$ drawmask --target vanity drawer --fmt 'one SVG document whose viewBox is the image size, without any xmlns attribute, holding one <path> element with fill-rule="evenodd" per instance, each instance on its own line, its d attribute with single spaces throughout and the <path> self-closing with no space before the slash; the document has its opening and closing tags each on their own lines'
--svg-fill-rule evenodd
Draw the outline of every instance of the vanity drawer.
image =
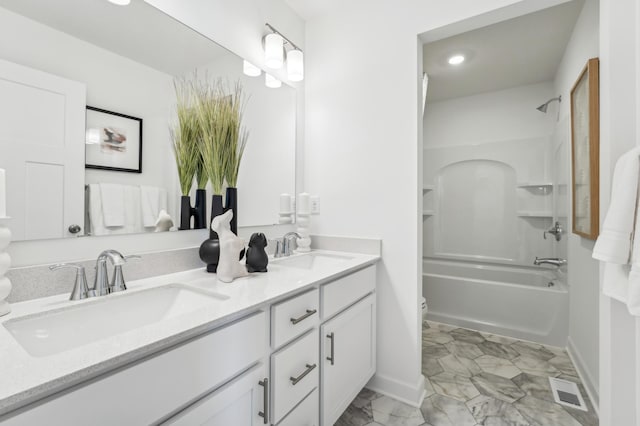
<svg viewBox="0 0 640 426">
<path fill-rule="evenodd" d="M 279 426 L 317 426 L 319 423 L 319 393 L 317 388 L 312 393 L 305 398 L 303 402 L 298 405 L 283 421 L 277 425 Z"/>
<path fill-rule="evenodd" d="M 302 334 L 317 325 L 319 321 L 319 290 L 315 289 L 278 304 L 271 306 L 272 324 L 272 331 L 271 338 L 273 347 L 277 348 L 285 343 Z"/>
<path fill-rule="evenodd" d="M 272 422 L 277 423 L 305 397 L 319 385 L 319 338 L 318 329 L 315 329 L 271 356 L 272 402 Z"/>
<path fill-rule="evenodd" d="M 342 310 L 375 290 L 376 282 L 376 267 L 373 265 L 330 283 L 321 287 L 322 309 L 322 318 L 325 320 L 333 316 Z"/>
<path fill-rule="evenodd" d="M 11 425 L 26 425 L 49 424 L 53 418 L 56 424 L 104 426 L 154 424 L 237 375 L 264 356 L 267 345 L 267 313 L 261 312 L 220 328 L 112 374 L 101 377 L 87 384 L 83 384 L 28 407 L 28 410 L 7 418 L 0 417 L 0 423 Z"/>
</svg>

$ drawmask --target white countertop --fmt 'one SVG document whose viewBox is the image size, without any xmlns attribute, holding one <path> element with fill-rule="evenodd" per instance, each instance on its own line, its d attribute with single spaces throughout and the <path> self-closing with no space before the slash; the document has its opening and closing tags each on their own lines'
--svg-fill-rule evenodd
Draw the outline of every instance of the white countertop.
<svg viewBox="0 0 640 426">
<path fill-rule="evenodd" d="M 122 297 L 137 291 L 170 284 L 181 284 L 198 290 L 218 293 L 230 297 L 223 303 L 215 303 L 215 309 L 204 307 L 177 317 L 167 319 L 111 337 L 59 353 L 43 357 L 34 357 L 28 354 L 4 326 L 0 326 L 0 411 L 1 415 L 56 392 L 198 335 L 217 326 L 259 309 L 309 287 L 329 281 L 377 262 L 380 256 L 320 250 L 313 252 L 347 256 L 351 258 L 335 265 L 309 270 L 279 265 L 277 259 L 269 264 L 269 273 L 256 273 L 228 284 L 217 281 L 215 274 L 208 274 L 204 268 L 128 282 L 128 291 L 107 296 L 70 302 L 67 294 L 38 299 L 12 304 L 12 313 L 0 318 L 0 325 L 10 320 L 29 315 L 36 315 L 68 306 L 90 303 L 108 303 L 111 298 Z"/>
</svg>

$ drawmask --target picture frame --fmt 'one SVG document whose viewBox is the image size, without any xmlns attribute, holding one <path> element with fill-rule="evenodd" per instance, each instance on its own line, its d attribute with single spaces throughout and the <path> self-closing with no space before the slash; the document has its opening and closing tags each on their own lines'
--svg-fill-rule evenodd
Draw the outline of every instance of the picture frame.
<svg viewBox="0 0 640 426">
<path fill-rule="evenodd" d="M 571 90 L 571 124 L 572 198 L 572 232 L 584 238 L 595 240 L 599 233 L 599 58 L 593 58 L 588 60 Z"/>
<path fill-rule="evenodd" d="M 85 168 L 92 169 L 136 173 L 142 173 L 143 119 L 91 106 L 86 106 Z"/>
</svg>

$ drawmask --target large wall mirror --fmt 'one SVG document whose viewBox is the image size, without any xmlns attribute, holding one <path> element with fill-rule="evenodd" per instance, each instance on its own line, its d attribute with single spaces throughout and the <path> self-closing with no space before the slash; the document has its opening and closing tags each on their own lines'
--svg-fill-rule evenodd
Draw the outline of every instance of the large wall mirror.
<svg viewBox="0 0 640 426">
<path fill-rule="evenodd" d="M 141 0 L 135 0 L 125 7 L 117 6 L 105 0 L 0 0 L 0 35 L 5 42 L 0 44 L 0 114 L 3 124 L 0 134 L 0 165 L 7 173 L 7 208 L 14 240 L 31 240 L 91 235 L 156 232 L 155 219 L 163 208 L 171 216 L 176 230 L 180 221 L 180 188 L 172 146 L 170 126 L 176 119 L 175 79 L 196 74 L 213 79 L 220 78 L 233 84 L 239 80 L 247 97 L 244 120 L 249 136 L 238 179 L 238 226 L 270 225 L 278 223 L 279 194 L 295 194 L 296 90 L 284 84 L 279 88 L 266 88 L 264 76 L 250 77 L 243 74 L 243 60 L 207 38 L 178 22 Z M 208 204 L 213 193 L 208 188 Z"/>
</svg>

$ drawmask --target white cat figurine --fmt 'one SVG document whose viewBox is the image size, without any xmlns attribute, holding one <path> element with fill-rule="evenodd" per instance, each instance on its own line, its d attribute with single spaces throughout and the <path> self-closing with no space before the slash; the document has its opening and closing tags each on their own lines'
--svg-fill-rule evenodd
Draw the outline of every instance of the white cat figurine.
<svg viewBox="0 0 640 426">
<path fill-rule="evenodd" d="M 240 252 L 245 248 L 245 244 L 244 240 L 235 235 L 230 228 L 230 223 L 234 212 L 230 210 L 225 213 L 214 218 L 211 224 L 211 229 L 218 234 L 220 247 L 220 253 L 216 275 L 219 280 L 226 283 L 230 283 L 236 278 L 249 276 L 245 265 L 239 261 Z"/>
</svg>

